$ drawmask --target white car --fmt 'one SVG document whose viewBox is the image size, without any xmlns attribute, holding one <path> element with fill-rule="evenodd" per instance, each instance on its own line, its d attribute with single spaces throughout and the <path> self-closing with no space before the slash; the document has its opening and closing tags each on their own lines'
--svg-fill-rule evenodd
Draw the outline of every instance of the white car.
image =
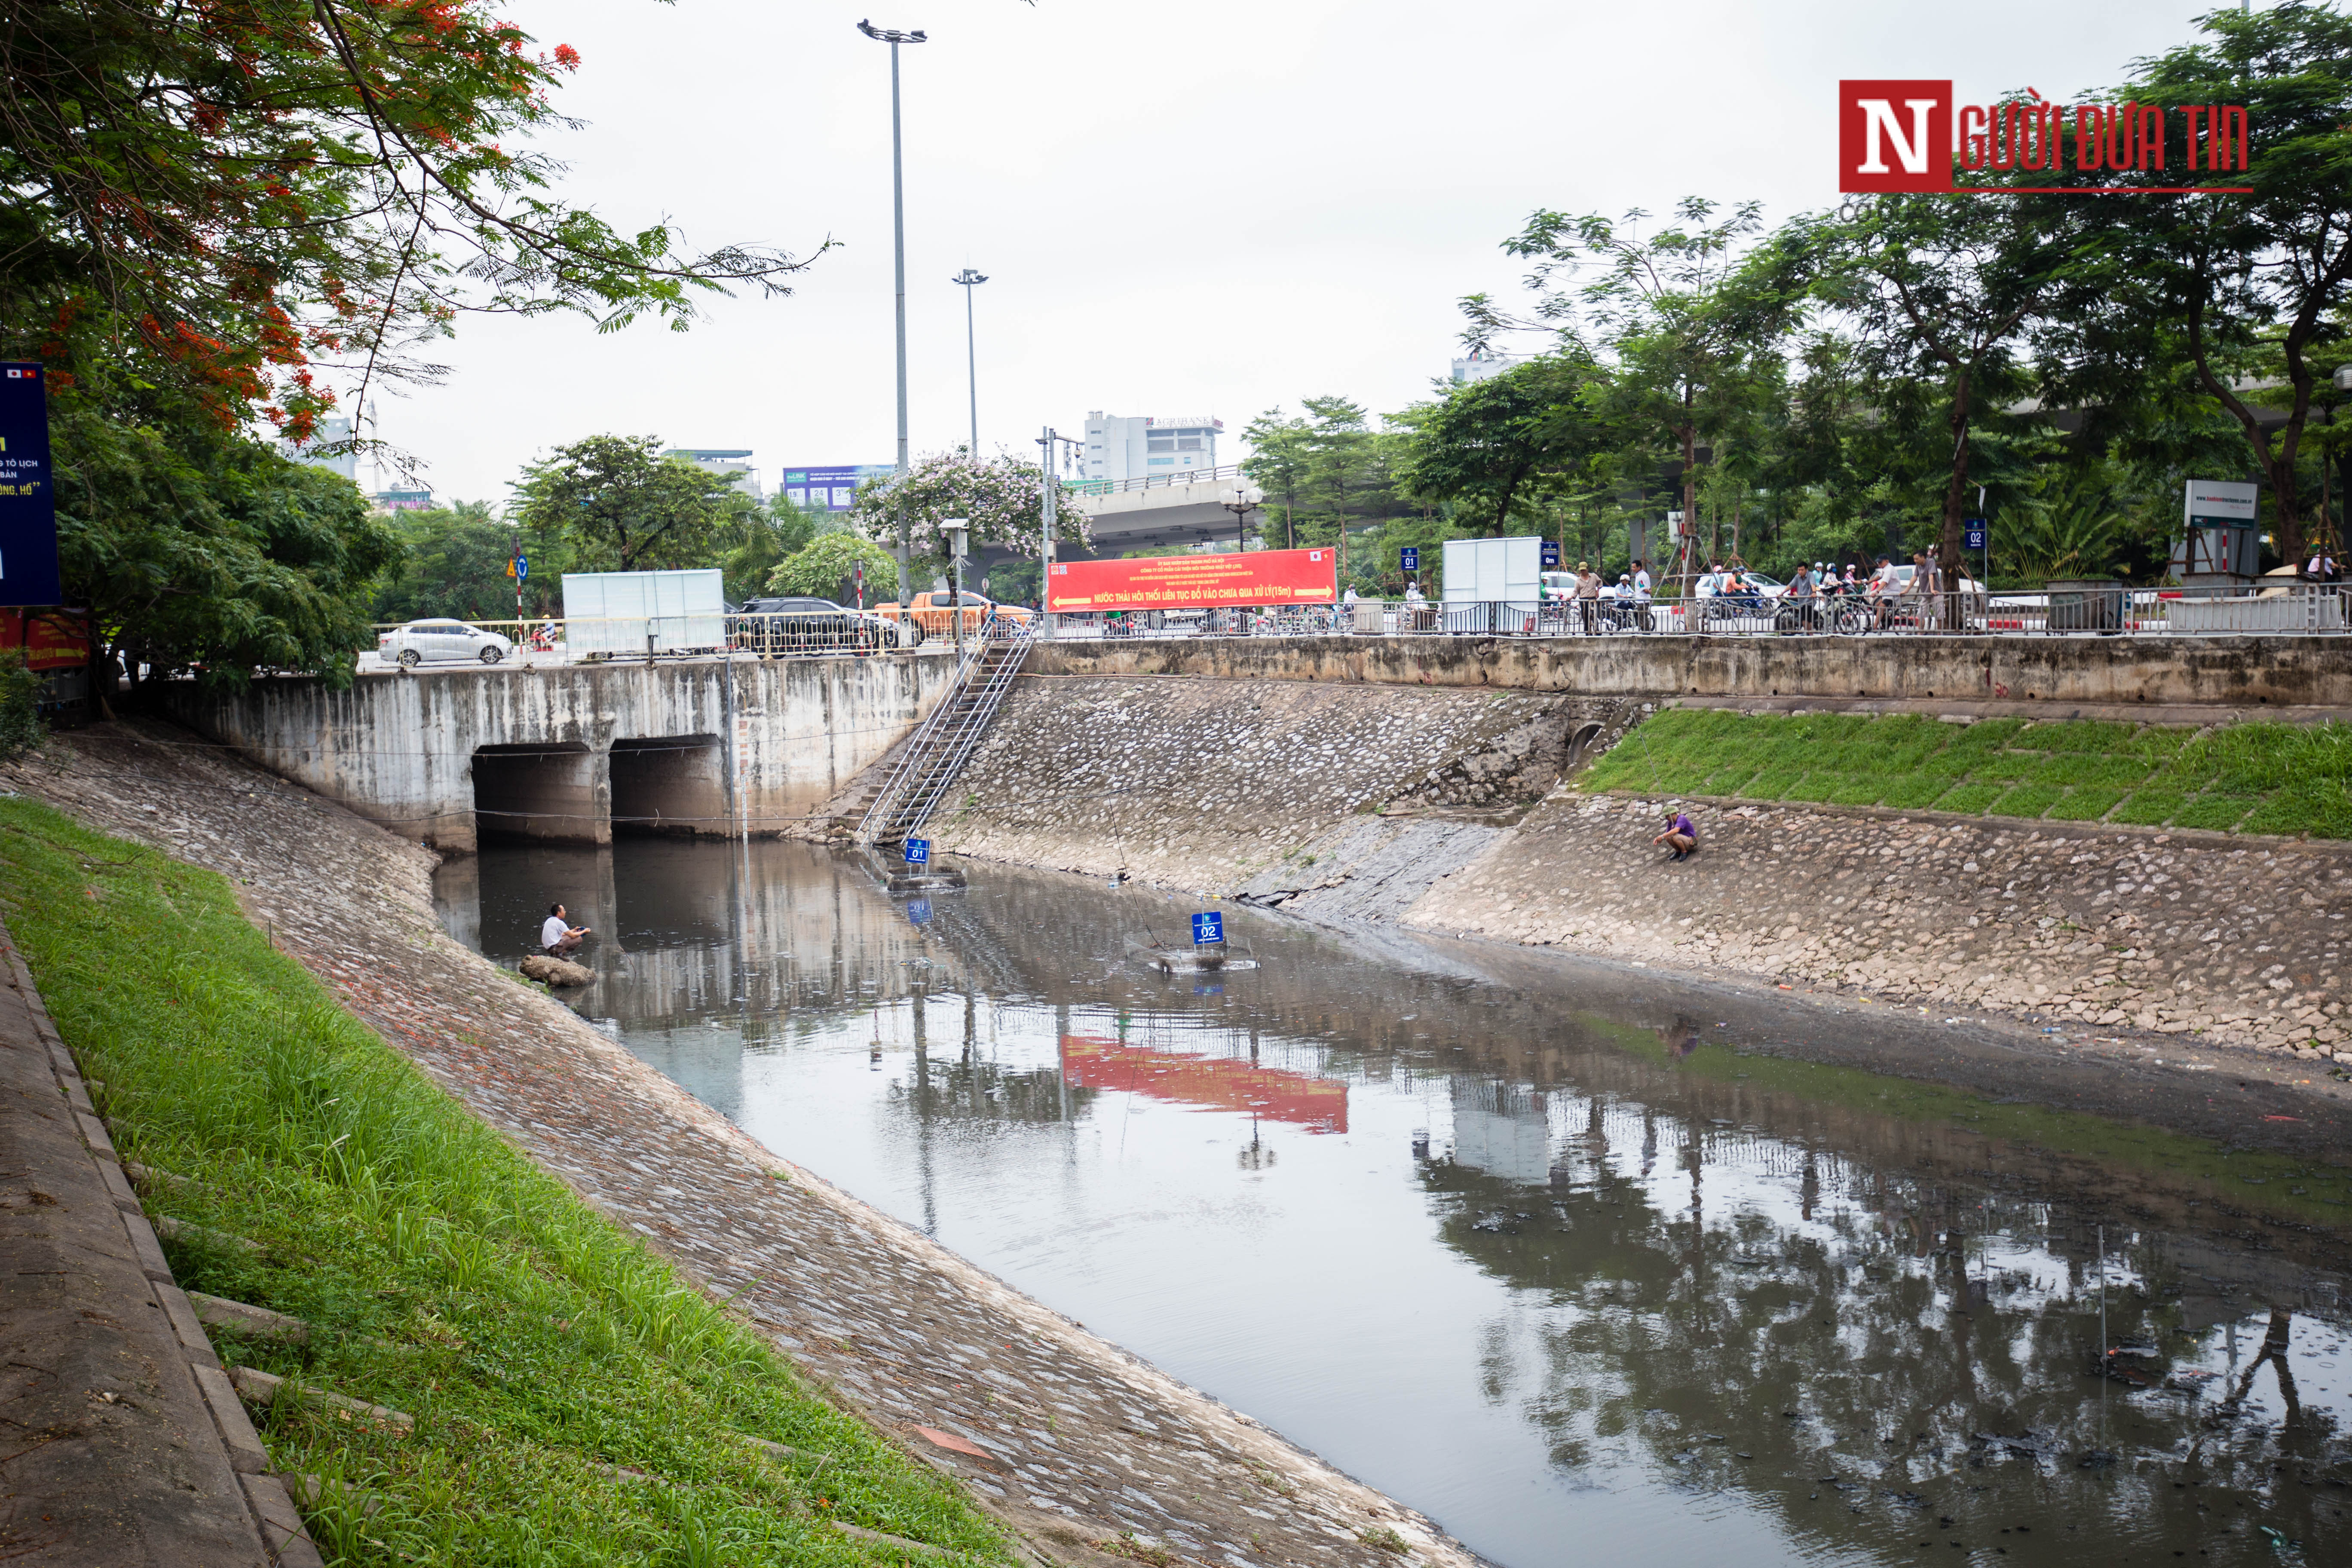
<svg viewBox="0 0 2352 1568">
<path fill-rule="evenodd" d="M 469 661 L 488 665 L 499 664 L 513 652 L 513 643 L 503 636 L 455 620 L 429 619 L 415 621 L 379 635 L 378 657 L 411 668 L 426 661 Z"/>
</svg>

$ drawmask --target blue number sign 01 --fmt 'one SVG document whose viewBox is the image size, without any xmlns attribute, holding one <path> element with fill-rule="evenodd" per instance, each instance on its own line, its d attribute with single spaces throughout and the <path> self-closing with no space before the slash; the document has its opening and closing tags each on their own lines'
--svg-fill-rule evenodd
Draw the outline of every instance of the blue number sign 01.
<svg viewBox="0 0 2352 1568">
<path fill-rule="evenodd" d="M 908 864 L 928 864 L 930 858 L 931 844 L 928 839 L 909 838 L 904 842 L 904 858 Z"/>
<path fill-rule="evenodd" d="M 1404 546 L 1400 548 L 1401 570 L 1407 573 L 1418 572 L 1419 567 L 1419 558 L 1420 552 L 1417 547 Z"/>
<path fill-rule="evenodd" d="M 1222 913 L 1212 911 L 1194 914 L 1192 918 L 1193 939 L 1196 944 L 1223 943 Z"/>
</svg>

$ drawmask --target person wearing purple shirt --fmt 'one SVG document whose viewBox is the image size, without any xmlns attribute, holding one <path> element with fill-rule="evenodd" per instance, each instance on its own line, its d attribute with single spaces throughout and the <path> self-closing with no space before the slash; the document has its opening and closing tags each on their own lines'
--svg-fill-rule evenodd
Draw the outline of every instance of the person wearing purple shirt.
<svg viewBox="0 0 2352 1568">
<path fill-rule="evenodd" d="M 1696 828 L 1686 813 L 1675 812 L 1671 815 L 1665 831 L 1653 838 L 1653 845 L 1669 845 L 1674 851 L 1670 858 L 1671 861 L 1679 862 L 1687 858 L 1696 848 Z"/>
</svg>

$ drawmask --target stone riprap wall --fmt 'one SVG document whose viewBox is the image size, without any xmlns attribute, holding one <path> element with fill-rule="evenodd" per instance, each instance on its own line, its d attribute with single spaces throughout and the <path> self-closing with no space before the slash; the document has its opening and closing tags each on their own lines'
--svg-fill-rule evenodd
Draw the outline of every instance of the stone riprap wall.
<svg viewBox="0 0 2352 1568">
<path fill-rule="evenodd" d="M 2108 703 L 2178 703 L 2249 707 L 2352 707 L 2352 638 L 2313 637 L 1635 637 L 1527 638 L 1332 636 L 1320 637 L 1058 640 L 1038 644 L 1025 668 L 1061 675 L 1182 674 L 1238 679 L 1507 688 L 1591 696 L 1965 700 Z"/>
<path fill-rule="evenodd" d="M 184 682 L 164 687 L 166 709 L 200 732 L 412 840 L 448 852 L 477 847 L 475 756 L 478 748 L 518 748 L 523 754 L 496 758 L 501 789 L 539 804 L 517 822 L 541 837 L 608 842 L 613 828 L 613 751 L 621 745 L 629 816 L 663 816 L 682 831 L 782 833 L 829 800 L 932 709 L 952 679 L 952 658 L 937 649 L 887 657 L 664 661 L 365 673 L 341 692 L 310 679 L 262 679 L 238 694 L 207 694 Z M 629 790 L 631 742 L 668 742 L 709 750 L 708 780 L 675 763 L 677 810 L 666 809 L 660 787 Z"/>
<path fill-rule="evenodd" d="M 1649 844 L 1668 802 L 1580 795 L 1556 779 L 1561 742 L 1599 723 L 1583 753 L 1611 745 L 1648 705 L 1623 699 L 1564 699 L 1528 691 L 1275 679 L 1025 676 L 931 829 L 944 848 L 983 858 L 1096 873 L 1123 869 L 1148 881 L 1244 899 L 1332 924 L 1385 923 L 1817 986 L 1839 985 L 1953 1013 L 1990 1009 L 2317 1054 L 2352 1049 L 2340 992 L 2352 895 L 2352 846 L 1789 805 L 1684 803 L 1701 825 L 1703 853 L 1678 865 Z"/>
<path fill-rule="evenodd" d="M 1223 891 L 1267 872 L 1336 826 L 1370 821 L 1383 807 L 1503 819 L 1548 795 L 1575 755 L 1605 748 L 1643 706 L 1624 699 L 1575 699 L 1538 693 L 1156 678 L 1061 678 L 1023 675 L 927 832 L 942 848 L 987 858 Z"/>
<path fill-rule="evenodd" d="M 2327 844 L 1836 811 L 1822 808 L 1577 796 L 1570 792 L 1546 803 L 1477 858 L 1440 879 L 1401 916 L 1410 925 L 1654 963 L 1725 968 L 1784 984 L 1855 986 L 1870 995 L 1957 1014 L 2000 1008 L 2112 1028 L 2202 1034 L 2212 1041 L 2352 1058 L 2352 1030 L 2343 1016 L 2346 946 L 2352 938 L 2352 847 Z M 1693 815 L 1703 847 L 1688 862 L 1670 863 L 1649 842 L 1675 805 Z"/>
</svg>

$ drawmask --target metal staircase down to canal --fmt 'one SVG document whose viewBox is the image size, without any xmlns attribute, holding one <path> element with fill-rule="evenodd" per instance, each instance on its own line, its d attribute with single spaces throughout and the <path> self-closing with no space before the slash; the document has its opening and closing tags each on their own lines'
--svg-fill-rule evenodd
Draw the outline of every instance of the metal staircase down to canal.
<svg viewBox="0 0 2352 1568">
<path fill-rule="evenodd" d="M 1024 659 L 1031 642 L 1034 621 L 991 612 L 959 665 L 951 690 L 908 742 L 856 831 L 856 841 L 864 845 L 898 845 L 919 830 L 974 751 Z"/>
</svg>

